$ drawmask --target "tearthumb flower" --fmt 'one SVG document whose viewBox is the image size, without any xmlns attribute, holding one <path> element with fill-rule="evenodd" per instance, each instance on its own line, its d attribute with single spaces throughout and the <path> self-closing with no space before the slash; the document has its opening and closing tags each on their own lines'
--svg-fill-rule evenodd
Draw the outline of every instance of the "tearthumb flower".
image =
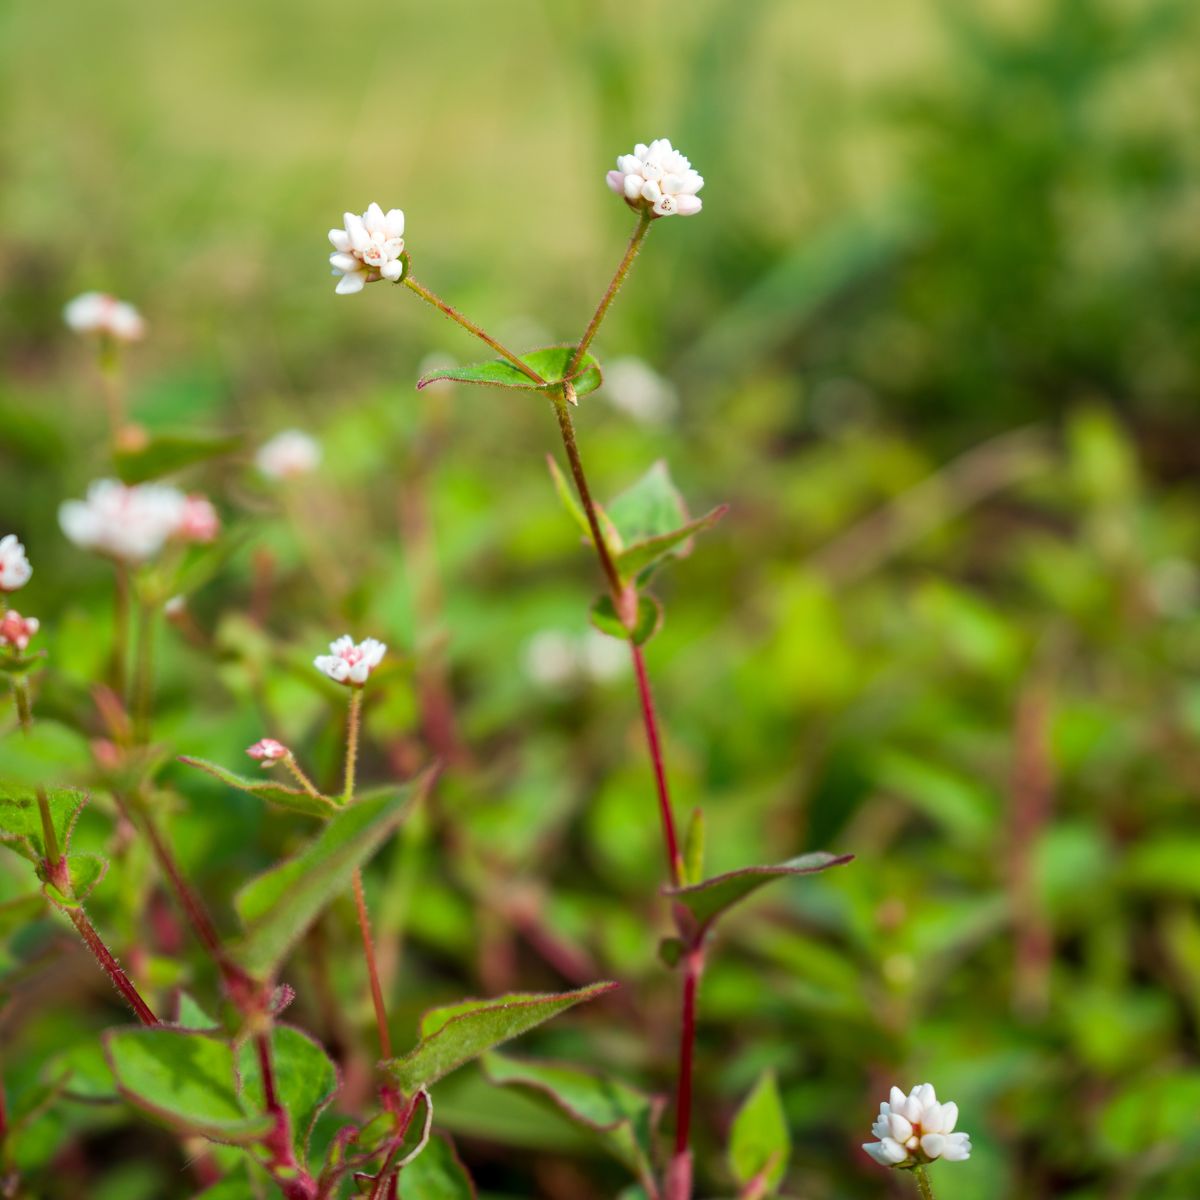
<svg viewBox="0 0 1200 1200">
<path fill-rule="evenodd" d="M 309 435 L 299 430 L 292 429 L 281 432 L 264 444 L 257 452 L 255 462 L 260 472 L 271 479 L 283 479 L 294 478 L 310 472 L 319 465 L 322 455 L 321 445 Z"/>
<path fill-rule="evenodd" d="M 7 646 L 19 651 L 25 650 L 31 638 L 37 633 L 40 623 L 36 617 L 23 617 L 15 610 L 9 609 L 0 620 L 0 645 Z"/>
<path fill-rule="evenodd" d="M 259 761 L 263 767 L 267 767 L 287 757 L 290 753 L 287 747 L 275 739 L 264 738 L 247 749 L 246 753 L 251 757 Z"/>
<path fill-rule="evenodd" d="M 135 307 L 110 295 L 96 292 L 87 292 L 76 297 L 65 306 L 63 315 L 67 325 L 76 332 L 104 334 L 120 341 L 133 341 L 141 339 L 145 332 L 145 322 Z"/>
<path fill-rule="evenodd" d="M 692 167 L 688 159 L 673 148 L 668 139 L 658 139 L 649 144 L 637 144 L 633 153 L 619 156 L 617 169 L 608 172 L 607 181 L 612 190 L 623 197 L 632 208 L 649 211 L 656 217 L 675 215 L 693 215 L 701 210 L 702 202 L 696 194 L 702 188 L 704 180 Z"/>
<path fill-rule="evenodd" d="M 907 1096 L 899 1087 L 892 1087 L 888 1101 L 882 1103 L 872 1131 L 879 1141 L 863 1144 L 863 1149 L 883 1166 L 912 1167 L 940 1159 L 947 1161 L 963 1161 L 969 1158 L 971 1149 L 969 1134 L 954 1131 L 958 1116 L 958 1107 L 954 1102 L 938 1103 L 933 1085 L 927 1083 L 916 1086 Z"/>
<path fill-rule="evenodd" d="M 316 657 L 313 664 L 331 679 L 349 686 L 362 686 L 381 661 L 387 649 L 386 645 L 371 637 L 356 645 L 348 634 L 330 644 L 330 654 Z"/>
<path fill-rule="evenodd" d="M 170 538 L 179 532 L 188 501 L 184 494 L 172 487 L 156 484 L 125 485 L 115 480 L 99 480 L 90 485 L 85 501 L 71 500 L 60 505 L 59 521 L 65 535 L 77 545 L 131 564 L 144 562 L 159 552 Z"/>
<path fill-rule="evenodd" d="M 377 203 L 372 203 L 362 216 L 347 212 L 344 216 L 344 229 L 330 229 L 329 238 L 335 250 L 329 259 L 334 274 L 341 276 L 336 288 L 338 294 L 349 294 L 361 291 L 365 283 L 383 279 L 398 283 L 403 274 L 402 254 L 404 250 L 404 213 L 396 208 L 385 213 Z"/>
<path fill-rule="evenodd" d="M 31 578 L 32 570 L 23 545 L 13 533 L 0 538 L 0 591 L 11 592 L 21 588 Z"/>
</svg>

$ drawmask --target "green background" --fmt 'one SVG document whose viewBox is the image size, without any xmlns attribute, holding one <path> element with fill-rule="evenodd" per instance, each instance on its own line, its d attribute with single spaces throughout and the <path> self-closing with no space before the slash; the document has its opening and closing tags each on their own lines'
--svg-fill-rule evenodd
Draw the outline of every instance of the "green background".
<svg viewBox="0 0 1200 1200">
<path fill-rule="evenodd" d="M 1200 1192 L 1200 827 L 1195 812 L 1200 726 L 1196 468 L 1200 461 L 1200 20 L 1193 4 L 1163 0 L 746 0 L 441 3 L 12 3 L 1 10 L 0 530 L 22 536 L 37 573 L 15 603 L 42 619 L 44 759 L 4 732 L 5 774 L 90 782 L 89 740 L 101 733 L 88 688 L 106 669 L 111 573 L 57 531 L 57 504 L 112 468 L 89 352 L 60 323 L 63 302 L 90 287 L 135 301 L 151 333 L 127 358 L 133 415 L 149 429 L 225 429 L 244 438 L 240 451 L 181 477 L 214 496 L 239 540 L 229 563 L 190 601 L 200 643 L 160 630 L 156 736 L 167 748 L 237 766 L 243 747 L 267 732 L 286 738 L 324 783 L 336 781 L 341 710 L 307 663 L 344 629 L 393 647 L 370 698 L 365 769 L 373 781 L 405 775 L 428 758 L 418 679 L 443 662 L 464 752 L 428 813 L 370 872 L 399 1044 L 410 1042 L 421 1009 L 460 995 L 565 982 L 509 918 L 524 905 L 602 976 L 623 980 L 630 1002 L 551 1026 L 529 1050 L 603 1064 L 630 1081 L 665 1091 L 672 1077 L 676 983 L 654 956 L 665 923 L 652 789 L 628 670 L 548 684 L 530 676 L 530 640 L 547 629 L 580 640 L 599 579 L 543 468 L 558 442 L 550 408 L 526 393 L 412 387 L 429 355 L 480 358 L 467 336 L 399 288 L 335 298 L 324 231 L 372 200 L 405 209 L 414 274 L 520 350 L 578 337 L 633 225 L 603 174 L 634 142 L 669 135 L 707 179 L 699 217 L 659 222 L 595 347 L 601 360 L 640 355 L 677 390 L 675 415 L 643 424 L 595 392 L 576 415 L 595 491 L 610 498 L 663 457 L 695 513 L 728 501 L 731 514 L 655 583 L 667 620 L 649 649 L 679 811 L 707 807 L 713 871 L 821 848 L 858 854 L 850 869 L 774 887 L 719 934 L 701 1003 L 698 1128 L 700 1196 L 733 1192 L 721 1150 L 732 1114 L 764 1065 L 778 1072 L 796 1145 L 785 1193 L 806 1200 L 909 1194 L 858 1150 L 888 1085 L 930 1081 L 959 1104 L 976 1153 L 934 1172 L 940 1197 L 1186 1200 Z M 61 924 L 5 917 L 0 1045 L 11 1103 L 32 1102 L 56 1055 L 124 1016 Z M 489 1197 L 610 1198 L 625 1179 L 581 1141 L 468 1074 L 447 1082 L 438 1111 Z M 21 1164 L 36 1196 L 189 1196 L 176 1143 L 116 1107 L 59 1099 L 22 1135 Z M 294 824 L 171 764 L 158 779 L 173 841 L 227 929 L 233 889 L 296 842 Z M 141 847 L 131 846 L 89 904 L 94 920 L 158 995 L 181 980 L 212 1004 L 216 990 L 199 955 L 145 939 L 144 907 L 168 908 Z M 284 505 L 250 466 L 255 445 L 290 425 L 320 438 L 326 462 Z M 370 1011 L 347 903 L 326 931 L 354 1046 L 369 1037 Z M 298 1023 L 327 1036 L 304 952 L 294 961 Z M 114 852 L 112 805 L 99 790 L 79 836 Z M 4 900 L 28 890 L 19 858 L 0 865 Z"/>
</svg>

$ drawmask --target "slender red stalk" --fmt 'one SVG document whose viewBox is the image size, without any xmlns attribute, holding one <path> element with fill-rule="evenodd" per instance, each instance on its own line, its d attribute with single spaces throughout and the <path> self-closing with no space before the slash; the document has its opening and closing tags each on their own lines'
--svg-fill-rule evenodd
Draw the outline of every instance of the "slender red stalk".
<svg viewBox="0 0 1200 1200">
<path fill-rule="evenodd" d="M 696 1035 L 696 1004 L 699 981 L 703 971 L 703 950 L 692 950 L 685 958 L 682 1004 L 682 1022 L 680 1039 L 679 1070 L 677 1085 L 677 1118 L 675 1138 L 675 1153 L 680 1156 L 689 1152 L 693 1093 L 694 1054 Z"/>
<path fill-rule="evenodd" d="M 158 1020 L 102 940 L 82 909 L 78 907 L 64 907 L 65 911 L 94 957 L 132 1009 L 140 1022 L 147 1026 L 159 1024 Z"/>
<path fill-rule="evenodd" d="M 386 1010 L 371 931 L 363 886 L 362 873 L 359 868 L 353 874 L 353 888 L 358 920 L 368 972 L 381 1052 L 381 1056 L 385 1059 L 393 1057 Z"/>
<path fill-rule="evenodd" d="M 314 1200 L 317 1194 L 316 1182 L 304 1171 L 299 1169 L 292 1145 L 290 1121 L 287 1111 L 279 1101 L 274 1075 L 269 1030 L 255 1033 L 255 1042 L 267 1113 L 274 1119 L 274 1127 L 262 1143 L 272 1157 L 268 1166 L 287 1200 Z M 283 1178 L 278 1178 L 278 1173 L 283 1173 Z"/>
<path fill-rule="evenodd" d="M 653 698 L 641 647 L 631 642 L 631 652 L 636 673 L 644 726 L 654 771 L 670 875 L 673 886 L 680 886 L 683 876 L 683 866 L 670 798 L 661 741 Z"/>
</svg>

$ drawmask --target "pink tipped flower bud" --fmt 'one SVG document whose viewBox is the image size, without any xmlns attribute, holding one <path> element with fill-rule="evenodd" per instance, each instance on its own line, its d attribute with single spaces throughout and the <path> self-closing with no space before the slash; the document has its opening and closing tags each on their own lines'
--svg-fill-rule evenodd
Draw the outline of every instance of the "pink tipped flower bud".
<svg viewBox="0 0 1200 1200">
<path fill-rule="evenodd" d="M 260 762 L 264 767 L 269 766 L 289 756 L 290 750 L 279 741 L 269 738 L 264 738 L 248 748 L 246 752 L 249 756 Z"/>
<path fill-rule="evenodd" d="M 38 632 L 40 622 L 34 617 L 23 617 L 15 610 L 9 609 L 0 620 L 0 645 L 8 646 L 19 652 L 26 649 L 31 638 Z"/>
<path fill-rule="evenodd" d="M 141 339 L 145 333 L 145 322 L 134 306 L 105 293 L 87 292 L 76 297 L 66 305 L 63 315 L 66 323 L 72 330 L 82 334 L 102 334 L 120 341 L 129 342 Z"/>
<path fill-rule="evenodd" d="M 175 535 L 181 540 L 186 542 L 209 543 L 215 540 L 220 531 L 220 518 L 214 506 L 208 498 L 200 494 L 192 494 L 185 497 Z"/>
</svg>

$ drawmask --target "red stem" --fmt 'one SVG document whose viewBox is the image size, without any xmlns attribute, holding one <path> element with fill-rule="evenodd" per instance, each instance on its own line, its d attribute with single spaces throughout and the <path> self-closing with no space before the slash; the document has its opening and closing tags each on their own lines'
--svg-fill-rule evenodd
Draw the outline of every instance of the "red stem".
<svg viewBox="0 0 1200 1200">
<path fill-rule="evenodd" d="M 679 1071 L 677 1090 L 677 1117 L 675 1141 L 676 1156 L 687 1154 L 689 1150 L 693 1093 L 693 1073 L 696 1032 L 696 1001 L 699 982 L 703 969 L 703 951 L 694 949 L 686 956 L 682 1001 L 682 1023 L 680 1040 Z"/>
<path fill-rule="evenodd" d="M 672 886 L 681 886 L 683 875 L 682 861 L 670 798 L 661 741 L 653 698 L 641 647 L 631 642 L 631 651 L 636 673 L 644 727 L 654 771 L 662 821 L 663 832 Z"/>
<path fill-rule="evenodd" d="M 102 940 L 81 907 L 66 907 L 64 909 L 89 949 L 143 1025 L 151 1026 L 160 1023 Z"/>
<path fill-rule="evenodd" d="M 368 971 L 382 1058 L 392 1058 L 392 1048 L 384 999 L 371 932 L 363 885 L 362 874 L 360 869 L 353 874 L 353 888 L 358 920 Z"/>
</svg>

